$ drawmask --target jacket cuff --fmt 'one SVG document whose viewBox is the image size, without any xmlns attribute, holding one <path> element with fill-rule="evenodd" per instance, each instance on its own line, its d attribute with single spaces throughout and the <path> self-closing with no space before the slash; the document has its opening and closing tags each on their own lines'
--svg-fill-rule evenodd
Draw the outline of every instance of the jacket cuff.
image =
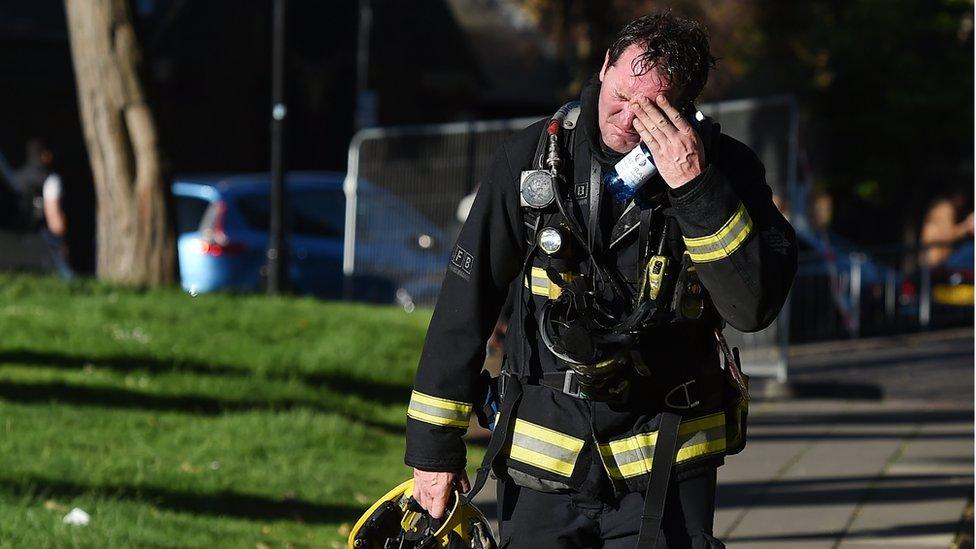
<svg viewBox="0 0 976 549">
<path fill-rule="evenodd" d="M 688 253 L 696 263 L 714 261 L 728 257 L 746 241 L 753 231 L 753 224 L 748 212 L 721 171 L 711 165 L 697 178 L 688 184 L 694 184 L 693 188 L 681 194 L 671 193 L 671 200 Z"/>
<path fill-rule="evenodd" d="M 429 471 L 440 471 L 451 472 L 463 469 L 466 465 L 466 451 L 463 439 L 464 429 L 452 427 L 437 426 L 408 418 L 406 433 L 406 449 L 404 463 L 408 466 Z"/>
<path fill-rule="evenodd" d="M 670 197 L 674 200 L 682 196 L 691 192 L 699 187 L 704 178 L 710 166 L 705 168 L 699 175 L 683 185 L 677 188 L 669 188 L 668 190 Z"/>
</svg>

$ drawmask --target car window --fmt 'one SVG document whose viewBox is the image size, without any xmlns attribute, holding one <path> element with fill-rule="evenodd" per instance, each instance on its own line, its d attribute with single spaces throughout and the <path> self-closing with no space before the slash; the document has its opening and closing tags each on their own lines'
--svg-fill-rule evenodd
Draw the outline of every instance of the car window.
<svg viewBox="0 0 976 549">
<path fill-rule="evenodd" d="M 341 190 L 302 190 L 290 192 L 287 197 L 289 213 L 289 231 L 295 234 L 310 236 L 339 237 L 343 236 L 345 217 L 345 199 Z M 268 231 L 270 220 L 270 197 L 264 194 L 241 196 L 237 201 L 242 216 L 249 227 L 259 230 Z"/>
<path fill-rule="evenodd" d="M 204 213 L 211 203 L 206 200 L 194 197 L 180 196 L 175 196 L 175 210 L 177 234 L 183 234 L 199 230 Z"/>
</svg>

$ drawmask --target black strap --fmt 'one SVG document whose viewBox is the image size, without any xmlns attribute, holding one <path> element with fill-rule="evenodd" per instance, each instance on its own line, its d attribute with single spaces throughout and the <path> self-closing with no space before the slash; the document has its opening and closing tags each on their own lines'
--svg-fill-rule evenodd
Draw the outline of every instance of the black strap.
<svg viewBox="0 0 976 549">
<path fill-rule="evenodd" d="M 662 526 L 668 488 L 671 473 L 676 456 L 678 433 L 680 422 L 680 415 L 666 412 L 662 413 L 652 460 L 652 466 L 645 498 L 641 524 L 636 549 L 653 549 L 657 546 Z"/>
<path fill-rule="evenodd" d="M 571 370 L 559 372 L 544 372 L 537 380 L 538 384 L 560 391 L 565 394 L 573 397 L 583 399 L 581 395 L 581 388 L 576 374 Z"/>
<path fill-rule="evenodd" d="M 650 208 L 642 210 L 640 216 L 639 239 L 638 262 L 638 272 L 642 273 L 651 256 L 650 243 L 651 224 L 654 217 L 654 209 Z"/>
<path fill-rule="evenodd" d="M 481 465 L 478 469 L 476 479 L 470 491 L 464 495 L 463 504 L 468 504 L 480 491 L 486 482 L 495 460 L 497 458 L 509 437 L 509 432 L 514 421 L 514 410 L 522 395 L 522 385 L 517 376 L 508 376 L 505 382 L 505 394 L 502 400 L 502 406 L 499 413 L 499 420 L 496 425 L 487 448 Z"/>
<path fill-rule="evenodd" d="M 588 229 L 588 244 L 591 250 L 595 250 L 595 236 L 599 219 L 599 214 L 602 191 L 602 169 L 598 160 L 591 153 L 590 164 L 589 196 Z M 591 261 L 595 260 L 591 257 Z"/>
<path fill-rule="evenodd" d="M 541 215 L 540 212 L 527 208 L 523 208 L 523 222 L 525 226 L 526 243 L 530 249 L 536 242 L 537 234 L 540 228 Z"/>
</svg>

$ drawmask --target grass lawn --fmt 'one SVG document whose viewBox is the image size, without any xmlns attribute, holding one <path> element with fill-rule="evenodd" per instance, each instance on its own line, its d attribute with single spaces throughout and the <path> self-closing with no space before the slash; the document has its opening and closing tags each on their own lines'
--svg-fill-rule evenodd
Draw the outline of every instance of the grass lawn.
<svg viewBox="0 0 976 549">
<path fill-rule="evenodd" d="M 376 498 L 410 474 L 402 463 L 404 412 L 430 312 L 408 314 L 397 308 L 323 302 L 310 299 L 220 295 L 191 297 L 176 290 L 139 291 L 84 281 L 68 284 L 49 278 L 0 274 L 0 547 L 341 547 L 350 524 Z M 75 506 L 91 514 L 89 526 L 65 526 L 61 518 Z M 474 450 L 468 460 L 473 468 L 481 456 Z"/>
</svg>

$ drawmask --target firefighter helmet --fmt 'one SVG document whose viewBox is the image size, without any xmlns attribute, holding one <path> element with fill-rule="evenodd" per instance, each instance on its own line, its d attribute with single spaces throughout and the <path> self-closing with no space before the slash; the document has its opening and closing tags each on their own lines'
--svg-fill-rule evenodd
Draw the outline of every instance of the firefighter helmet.
<svg viewBox="0 0 976 549">
<path fill-rule="evenodd" d="M 348 539 L 348 549 L 379 549 L 394 548 L 425 549 L 429 548 L 458 549 L 495 549 L 496 545 L 492 535 L 490 526 L 484 516 L 474 505 L 465 502 L 456 489 L 443 519 L 433 519 L 412 496 L 414 482 L 411 478 L 390 491 L 372 505 L 360 518 L 352 529 Z"/>
</svg>

